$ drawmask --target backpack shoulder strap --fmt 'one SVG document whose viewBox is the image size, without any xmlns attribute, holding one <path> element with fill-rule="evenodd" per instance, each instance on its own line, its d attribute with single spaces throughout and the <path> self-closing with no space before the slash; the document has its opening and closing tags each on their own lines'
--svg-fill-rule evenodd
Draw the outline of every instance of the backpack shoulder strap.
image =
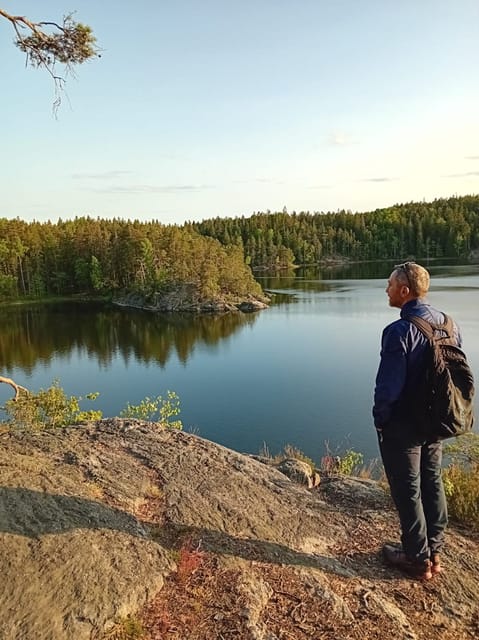
<svg viewBox="0 0 479 640">
<path fill-rule="evenodd" d="M 442 339 L 452 339 L 454 335 L 454 326 L 452 318 L 443 313 L 444 317 L 444 323 L 432 323 L 419 316 L 411 315 L 406 316 L 406 319 L 413 324 L 425 335 L 428 340 L 434 341 L 436 331 L 440 331 L 446 334 Z"/>
<path fill-rule="evenodd" d="M 434 336 L 434 329 L 430 322 L 418 316 L 412 315 L 408 315 L 406 318 L 410 323 L 415 325 L 425 336 L 428 340 L 432 340 Z"/>
</svg>

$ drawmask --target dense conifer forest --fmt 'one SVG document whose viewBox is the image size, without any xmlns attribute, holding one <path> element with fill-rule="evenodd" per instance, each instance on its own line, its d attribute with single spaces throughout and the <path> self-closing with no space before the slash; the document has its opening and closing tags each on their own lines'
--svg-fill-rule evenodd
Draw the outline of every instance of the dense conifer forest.
<svg viewBox="0 0 479 640">
<path fill-rule="evenodd" d="M 224 245 L 235 244 L 243 246 L 246 262 L 253 267 L 266 267 L 283 266 L 289 263 L 304 265 L 314 264 L 331 259 L 348 259 L 356 261 L 386 259 L 402 259 L 407 256 L 422 258 L 467 257 L 472 250 L 479 248 L 479 195 L 435 200 L 429 203 L 419 202 L 396 205 L 383 209 L 362 213 L 354 213 L 342 210 L 335 213 L 285 212 L 259 212 L 248 218 L 217 218 L 191 224 L 192 228 L 205 235 L 219 239 Z"/>
<path fill-rule="evenodd" d="M 99 294 L 138 292 L 147 296 L 155 292 L 168 291 L 182 284 L 193 285 L 201 299 L 261 294 L 261 290 L 244 261 L 242 248 L 235 246 L 223 247 L 217 240 L 205 237 L 189 229 L 149 222 L 77 218 L 74 220 L 42 223 L 0 219 L 0 296 L 5 299 L 29 296 L 36 297 L 67 295 L 80 293 Z"/>
<path fill-rule="evenodd" d="M 187 283 L 194 286 L 203 300 L 230 295 L 237 296 L 262 293 L 249 268 L 281 268 L 292 265 L 314 264 L 337 259 L 351 260 L 400 259 L 410 256 L 421 258 L 468 257 L 473 249 L 479 249 L 479 196 L 467 196 L 424 202 L 403 204 L 364 213 L 341 211 L 335 213 L 283 212 L 256 213 L 250 217 L 216 218 L 179 226 L 150 222 L 81 218 L 53 223 L 25 222 L 19 219 L 0 219 L 0 297 L 5 300 L 29 297 L 37 298 L 83 293 L 99 295 L 135 291 L 147 295 Z"/>
</svg>

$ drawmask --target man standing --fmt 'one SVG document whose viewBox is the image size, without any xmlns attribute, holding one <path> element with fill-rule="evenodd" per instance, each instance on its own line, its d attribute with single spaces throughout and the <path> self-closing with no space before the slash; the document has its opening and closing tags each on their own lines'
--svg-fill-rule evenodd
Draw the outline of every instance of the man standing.
<svg viewBox="0 0 479 640">
<path fill-rule="evenodd" d="M 427 580 L 441 571 L 440 554 L 444 539 L 444 532 L 447 525 L 447 507 L 441 475 L 442 457 L 442 441 L 425 441 L 420 432 L 417 390 L 421 388 L 421 381 L 424 377 L 427 358 L 428 341 L 418 328 L 407 320 L 407 316 L 418 316 L 432 323 L 442 324 L 445 319 L 443 314 L 426 303 L 424 299 L 429 289 L 430 278 L 427 269 L 410 261 L 395 267 L 389 278 L 386 292 L 389 298 L 389 305 L 401 309 L 400 318 L 386 327 L 382 335 L 380 363 L 376 379 L 373 414 L 383 464 L 400 521 L 402 548 L 387 544 L 383 548 L 383 556 L 387 563 L 400 569 L 415 578 Z M 458 329 L 454 326 L 455 336 L 458 347 L 461 341 Z"/>
</svg>

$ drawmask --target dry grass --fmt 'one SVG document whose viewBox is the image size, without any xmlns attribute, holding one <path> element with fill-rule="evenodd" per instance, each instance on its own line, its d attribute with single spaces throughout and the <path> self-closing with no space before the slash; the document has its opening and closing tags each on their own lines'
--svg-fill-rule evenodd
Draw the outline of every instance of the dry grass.
<svg viewBox="0 0 479 640">
<path fill-rule="evenodd" d="M 474 463 L 469 465 L 452 464 L 445 469 L 444 474 L 444 482 L 447 495 L 449 513 L 452 518 L 476 531 L 479 531 L 479 463 Z"/>
<path fill-rule="evenodd" d="M 108 632 L 102 636 L 101 640 L 141 640 L 145 637 L 146 631 L 141 621 L 135 617 L 131 616 L 124 617 L 126 618 L 118 620 Z"/>
</svg>

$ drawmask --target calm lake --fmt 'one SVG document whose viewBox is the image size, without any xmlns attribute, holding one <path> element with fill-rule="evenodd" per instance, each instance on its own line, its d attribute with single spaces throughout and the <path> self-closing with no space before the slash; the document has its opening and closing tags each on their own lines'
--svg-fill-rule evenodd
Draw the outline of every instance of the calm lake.
<svg viewBox="0 0 479 640">
<path fill-rule="evenodd" d="M 389 308 L 384 288 L 393 263 L 375 264 L 338 269 L 298 271 L 292 276 L 259 279 L 264 288 L 275 293 L 273 306 L 256 314 L 231 314 L 223 316 L 155 315 L 143 312 L 75 303 L 4 308 L 0 313 L 0 372 L 32 390 L 48 387 L 56 377 L 68 394 L 83 395 L 96 390 L 101 394 L 95 403 L 83 403 L 83 408 L 100 408 L 106 416 L 116 416 L 128 401 L 134 405 L 146 396 L 165 395 L 167 390 L 173 390 L 180 396 L 183 428 L 239 451 L 257 454 L 265 443 L 272 454 L 279 452 L 286 443 L 294 445 L 318 462 L 328 446 L 333 453 L 350 447 L 362 452 L 366 459 L 378 456 L 371 416 L 372 393 L 379 356 L 380 338 L 383 327 L 398 317 L 398 310 Z M 428 301 L 452 315 L 461 326 L 466 353 L 479 380 L 479 265 L 429 266 L 433 281 Z M 9 387 L 0 384 L 0 405 L 11 395 Z"/>
</svg>

